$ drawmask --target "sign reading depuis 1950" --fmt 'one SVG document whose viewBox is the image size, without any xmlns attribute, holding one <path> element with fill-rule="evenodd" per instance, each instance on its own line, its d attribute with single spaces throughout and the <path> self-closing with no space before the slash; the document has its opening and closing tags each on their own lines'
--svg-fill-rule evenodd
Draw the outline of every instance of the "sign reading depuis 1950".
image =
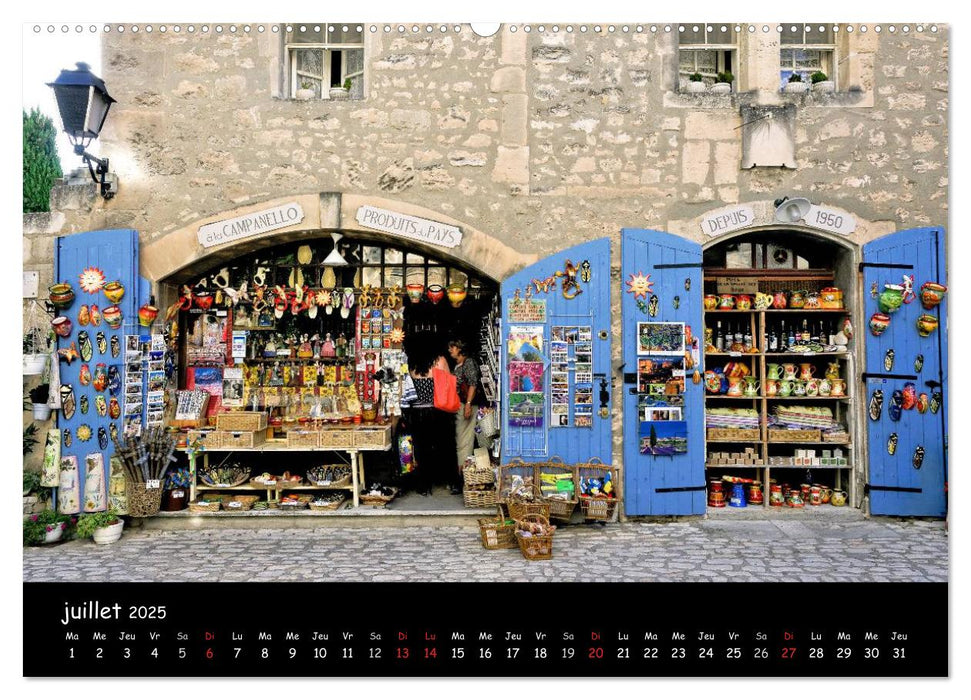
<svg viewBox="0 0 971 700">
<path fill-rule="evenodd" d="M 717 236 L 749 226 L 753 225 L 755 218 L 753 207 L 742 205 L 729 207 L 708 214 L 701 222 L 702 230 L 709 236 Z"/>
<path fill-rule="evenodd" d="M 202 246 L 208 248 L 242 238 L 264 233 L 296 224 L 302 221 L 305 213 L 299 203 L 294 202 L 281 205 L 270 209 L 254 212 L 230 219 L 207 224 L 200 227 L 198 231 L 198 240 Z"/>
<path fill-rule="evenodd" d="M 462 239 L 462 232 L 458 227 L 413 216 L 365 205 L 358 209 L 356 215 L 357 222 L 364 226 L 433 245 L 450 248 L 458 246 Z"/>
<path fill-rule="evenodd" d="M 855 217 L 843 211 L 824 207 L 813 204 L 804 219 L 807 226 L 844 235 L 852 234 L 856 228 L 856 222 Z"/>
</svg>

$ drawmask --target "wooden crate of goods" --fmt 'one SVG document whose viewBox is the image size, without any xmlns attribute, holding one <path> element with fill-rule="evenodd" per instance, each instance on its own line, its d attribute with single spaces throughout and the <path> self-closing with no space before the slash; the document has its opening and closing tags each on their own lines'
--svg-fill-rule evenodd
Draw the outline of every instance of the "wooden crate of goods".
<svg viewBox="0 0 971 700">
<path fill-rule="evenodd" d="M 315 486 L 333 488 L 342 488 L 348 486 L 352 483 L 351 467 L 348 465 L 339 464 L 337 465 L 323 465 L 309 469 L 307 473 L 307 482 Z"/>
<path fill-rule="evenodd" d="M 768 441 L 779 443 L 808 442 L 820 442 L 820 429 L 805 429 L 791 430 L 776 428 L 770 428 L 768 431 Z"/>
<path fill-rule="evenodd" d="M 493 507 L 497 505 L 497 494 L 494 488 L 487 486 L 483 488 L 464 488 L 463 493 L 464 505 L 468 508 L 472 508 Z"/>
<path fill-rule="evenodd" d="M 614 470 L 596 458 L 589 462 L 577 464 L 577 473 L 579 493 L 579 501 L 581 512 L 585 520 L 604 522 L 611 520 L 614 515 L 618 501 L 614 485 Z"/>
<path fill-rule="evenodd" d="M 345 449 L 354 447 L 354 432 L 352 429 L 332 428 L 322 430 L 319 435 L 319 446 L 323 448 L 336 449 Z"/>
<path fill-rule="evenodd" d="M 286 434 L 287 436 L 287 448 L 310 447 L 315 448 L 319 446 L 320 439 L 318 431 L 304 430 L 288 430 Z"/>
<path fill-rule="evenodd" d="M 484 518 L 478 520 L 482 544 L 485 549 L 492 550 L 514 548 L 518 546 L 515 535 L 516 523 L 513 519 L 506 517 L 500 507 L 495 518 L 488 519 Z"/>
<path fill-rule="evenodd" d="M 522 554 L 527 560 L 544 560 L 551 559 L 553 555 L 553 538 L 556 526 L 550 524 L 548 519 L 541 515 L 527 515 L 516 521 L 515 536 Z"/>
<path fill-rule="evenodd" d="M 258 431 L 225 431 L 221 430 L 213 431 L 210 436 L 210 440 L 218 441 L 218 445 L 214 444 L 211 446 L 223 449 L 229 449 L 252 448 L 262 445 L 266 440 L 266 429 Z"/>
<path fill-rule="evenodd" d="M 267 413 L 260 411 L 234 411 L 230 412 L 220 413 L 216 415 L 216 425 L 219 430 L 234 432 L 248 432 L 266 430 L 268 424 Z"/>
<path fill-rule="evenodd" d="M 396 497 L 398 490 L 392 487 L 374 487 L 362 491 L 359 496 L 359 501 L 362 505 L 381 506 L 387 505 Z"/>
<path fill-rule="evenodd" d="M 549 519 L 568 522 L 572 516 L 578 502 L 577 491 L 577 477 L 575 467 L 564 464 L 560 458 L 554 456 L 549 462 L 536 464 L 534 481 L 538 497 L 550 505 Z"/>
<path fill-rule="evenodd" d="M 711 428 L 707 428 L 707 439 L 710 441 L 735 441 L 739 442 L 754 441 L 759 441 L 761 438 L 760 430 L 756 429 Z"/>
<path fill-rule="evenodd" d="M 844 431 L 833 431 L 831 432 L 823 432 L 821 436 L 823 442 L 827 442 L 837 444 L 848 444 L 850 441 L 850 436 L 848 432 Z"/>
<path fill-rule="evenodd" d="M 368 427 L 358 428 L 351 431 L 353 436 L 353 447 L 360 449 L 372 449 L 381 450 L 390 448 L 391 442 L 391 426 L 383 426 L 381 427 Z"/>
</svg>

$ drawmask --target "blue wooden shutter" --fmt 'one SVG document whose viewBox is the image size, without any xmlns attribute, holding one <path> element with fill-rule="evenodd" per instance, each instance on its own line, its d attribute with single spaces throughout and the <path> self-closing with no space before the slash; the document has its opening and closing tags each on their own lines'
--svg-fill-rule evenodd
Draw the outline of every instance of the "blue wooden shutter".
<svg viewBox="0 0 971 700">
<path fill-rule="evenodd" d="M 683 418 L 687 423 L 688 444 L 687 453 L 668 456 L 641 454 L 639 449 L 641 412 L 638 407 L 639 398 L 635 393 L 638 362 L 637 347 L 637 322 L 681 322 L 691 327 L 692 335 L 703 338 L 702 303 L 702 250 L 699 244 L 668 233 L 639 229 L 623 229 L 621 290 L 622 296 L 624 379 L 623 391 L 624 425 L 625 511 L 627 515 L 679 515 L 705 513 L 705 459 L 703 385 L 692 383 L 693 368 L 686 368 Z M 651 295 L 639 300 L 628 291 L 627 282 L 634 274 L 650 275 L 654 294 L 659 298 L 656 317 L 649 316 L 637 303 L 648 304 Z M 676 309 L 674 298 L 680 298 Z"/>
<path fill-rule="evenodd" d="M 503 308 L 500 375 L 502 404 L 502 459 L 504 463 L 513 458 L 535 461 L 558 455 L 566 462 L 573 463 L 597 457 L 606 464 L 611 464 L 611 407 L 610 384 L 611 377 L 610 246 L 609 239 L 604 238 L 579 245 L 557 253 L 520 271 L 504 281 L 501 286 Z M 590 327 L 592 335 L 593 361 L 593 415 L 591 427 L 575 427 L 574 402 L 575 372 L 569 371 L 570 400 L 569 427 L 550 427 L 551 413 L 549 363 L 552 326 Z M 544 377 L 544 418 L 542 427 L 509 427 L 509 405 L 508 346 L 506 341 L 511 325 L 543 326 L 544 339 L 543 353 L 547 361 Z M 564 298 L 562 291 L 562 277 L 557 277 L 548 292 L 537 292 L 533 280 L 544 280 L 564 270 L 568 260 L 578 267 L 586 260 L 590 265 L 590 282 L 580 282 L 581 293 L 571 299 Z M 545 300 L 547 312 L 544 323 L 519 323 L 508 319 L 507 309 L 517 290 L 524 296 L 527 288 L 532 289 L 533 299 Z M 601 379 L 606 381 L 606 417 L 601 416 Z"/>
<path fill-rule="evenodd" d="M 919 228 L 892 233 L 863 246 L 863 281 L 864 317 L 856 324 L 858 332 L 865 334 L 865 375 L 863 400 L 867 406 L 876 389 L 883 390 L 884 401 L 880 419 L 874 422 L 867 417 L 868 481 L 871 513 L 904 516 L 944 516 L 946 512 L 945 484 L 947 477 L 946 455 L 947 377 L 947 300 L 931 311 L 924 310 L 919 299 L 921 285 L 929 280 L 947 285 L 944 251 L 944 230 L 939 228 Z M 914 290 L 919 297 L 892 314 L 889 328 L 878 338 L 868 331 L 868 320 L 880 308 L 872 292 L 874 284 L 878 295 L 886 283 L 901 284 L 904 276 L 914 275 Z M 894 390 L 903 390 L 906 382 L 915 382 L 918 394 L 925 391 L 930 398 L 935 390 L 941 391 L 941 407 L 937 413 L 904 410 L 899 421 L 890 420 L 888 411 Z M 926 338 L 920 337 L 916 327 L 917 318 L 926 312 L 940 319 L 939 329 Z M 913 456 L 918 446 L 924 448 L 922 468 L 914 469 Z M 890 456 L 886 447 L 893 433 L 897 435 L 896 453 Z M 894 351 L 893 368 L 887 372 L 884 362 L 889 349 Z M 916 373 L 914 364 L 917 354 L 923 355 L 923 368 Z"/>
<path fill-rule="evenodd" d="M 125 335 L 140 333 L 136 311 L 147 298 L 147 283 L 138 277 L 138 233 L 132 229 L 81 232 L 56 238 L 55 280 L 70 283 L 76 294 L 75 302 L 63 314 L 72 320 L 73 328 L 70 338 L 58 338 L 58 348 L 65 348 L 76 342 L 80 331 L 87 331 L 94 348 L 92 360 L 88 363 L 92 373 L 99 362 L 116 366 L 124 379 Z M 82 386 L 78 379 L 82 360 L 78 359 L 69 365 L 65 362 L 60 363 L 60 382 L 73 385 L 77 408 L 72 418 L 68 421 L 58 412 L 58 428 L 71 430 L 73 438 L 71 447 L 62 447 L 61 456 L 78 456 L 79 478 L 83 494 L 85 455 L 97 452 L 103 453 L 106 479 L 110 473 L 109 461 L 115 446 L 110 441 L 106 450 L 100 450 L 98 443 L 98 429 L 103 426 L 107 432 L 110 423 L 114 421 L 121 435 L 125 416 L 124 383 L 117 397 L 122 408 L 122 415 L 116 420 L 98 415 L 95 405 L 96 392 L 92 385 Z M 111 304 L 101 291 L 91 294 L 84 292 L 79 285 L 79 274 L 91 266 L 104 272 L 106 282 L 117 280 L 125 286 L 125 295 L 119 303 L 123 317 L 122 327 L 112 331 L 103 320 L 99 327 L 81 326 L 77 321 L 80 306 L 95 304 L 102 310 Z M 83 424 L 89 425 L 92 430 L 92 439 L 83 443 L 77 438 L 77 427 Z M 96 337 L 98 331 L 104 331 L 109 349 L 103 355 L 98 352 Z M 112 336 L 117 336 L 122 352 L 116 359 L 111 356 L 110 343 Z M 90 406 L 86 416 L 80 412 L 80 397 L 87 395 Z M 111 398 L 107 389 L 103 393 L 107 402 Z"/>
</svg>

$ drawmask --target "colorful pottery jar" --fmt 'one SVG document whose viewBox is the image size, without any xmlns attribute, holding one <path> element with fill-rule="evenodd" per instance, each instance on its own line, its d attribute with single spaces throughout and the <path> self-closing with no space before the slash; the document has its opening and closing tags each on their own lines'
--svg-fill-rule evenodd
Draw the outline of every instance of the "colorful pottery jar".
<svg viewBox="0 0 971 700">
<path fill-rule="evenodd" d="M 830 396 L 832 391 L 832 380 L 824 377 L 819 382 L 818 391 L 820 396 Z"/>
<path fill-rule="evenodd" d="M 752 303 L 752 299 L 749 295 L 741 294 L 736 297 L 736 309 L 741 310 L 747 310 L 751 309 Z"/>
<path fill-rule="evenodd" d="M 782 365 L 783 375 L 783 380 L 793 380 L 797 379 L 796 372 L 797 374 L 797 365 L 792 363 L 787 363 Z"/>
<path fill-rule="evenodd" d="M 768 363 L 767 368 L 767 373 L 766 375 L 767 379 L 777 380 L 782 378 L 780 373 L 781 367 L 778 363 Z"/>
<path fill-rule="evenodd" d="M 846 390 L 846 380 L 838 378 L 831 380 L 832 387 L 830 393 L 830 397 L 840 397 L 845 396 Z"/>
<path fill-rule="evenodd" d="M 817 309 L 821 308 L 820 303 L 820 299 L 819 294 L 813 291 L 811 291 L 806 293 L 804 307 L 806 309 Z"/>
<path fill-rule="evenodd" d="M 110 302 L 117 304 L 123 298 L 125 290 L 122 284 L 118 281 L 113 281 L 108 283 L 101 289 Z"/>
<path fill-rule="evenodd" d="M 925 282 L 921 287 L 921 294 L 920 294 L 922 306 L 927 310 L 931 310 L 942 302 L 947 291 L 947 287 L 935 282 Z"/>
<path fill-rule="evenodd" d="M 777 484 L 770 484 L 769 506 L 774 507 L 780 507 L 784 505 L 785 501 L 781 486 Z"/>
<path fill-rule="evenodd" d="M 765 383 L 765 394 L 769 397 L 773 397 L 777 395 L 779 390 L 779 380 L 775 379 L 767 379 Z"/>
<path fill-rule="evenodd" d="M 739 397 L 743 395 L 743 385 L 742 387 L 743 378 L 739 377 L 729 377 L 727 394 L 728 396 Z"/>
<path fill-rule="evenodd" d="M 890 323 L 890 317 L 884 313 L 876 312 L 871 317 L 869 321 L 869 327 L 872 334 L 878 337 L 886 331 Z"/>
<path fill-rule="evenodd" d="M 822 490 L 819 485 L 814 485 L 810 487 L 810 497 L 809 502 L 811 506 L 818 506 L 822 505 Z"/>
<path fill-rule="evenodd" d="M 794 387 L 794 382 L 790 380 L 784 380 L 779 382 L 778 395 L 781 397 L 787 397 L 792 395 Z"/>
<path fill-rule="evenodd" d="M 456 308 L 460 307 L 467 295 L 467 289 L 465 285 L 460 283 L 453 283 L 447 287 L 447 295 L 450 302 L 453 307 Z"/>
<path fill-rule="evenodd" d="M 722 310 L 730 310 L 735 308 L 736 299 L 734 295 L 728 294 L 723 294 L 719 296 L 718 308 Z"/>
<path fill-rule="evenodd" d="M 732 487 L 731 495 L 729 501 L 729 506 L 737 508 L 743 508 L 747 506 L 745 488 L 742 483 L 734 483 Z"/>
<path fill-rule="evenodd" d="M 438 303 L 445 297 L 445 289 L 440 285 L 435 284 L 428 287 L 427 292 L 428 299 L 434 304 Z"/>
<path fill-rule="evenodd" d="M 832 494 L 832 488 L 822 484 L 815 484 L 814 486 L 820 488 L 820 500 L 821 504 L 829 504 Z"/>
<path fill-rule="evenodd" d="M 776 309 L 783 309 L 787 308 L 787 295 L 785 291 L 776 291 L 773 296 L 772 307 Z"/>
<path fill-rule="evenodd" d="M 703 301 L 704 309 L 709 311 L 717 308 L 719 300 L 717 295 L 709 294 L 705 295 Z"/>
<path fill-rule="evenodd" d="M 58 316 L 51 321 L 51 325 L 54 331 L 57 336 L 65 338 L 69 337 L 73 328 L 73 324 L 69 318 L 65 316 Z"/>
<path fill-rule="evenodd" d="M 754 481 L 748 485 L 747 499 L 749 504 L 756 505 L 763 505 L 763 494 L 761 481 Z"/>
<path fill-rule="evenodd" d="M 805 503 L 800 490 L 796 489 L 791 489 L 788 493 L 786 500 L 786 504 L 790 507 L 795 508 L 803 508 Z"/>
<path fill-rule="evenodd" d="M 754 304 L 754 308 L 758 310 L 764 310 L 770 308 L 773 302 L 773 297 L 770 295 L 759 291 L 755 296 Z"/>
<path fill-rule="evenodd" d="M 840 366 L 839 362 L 829 362 L 827 368 L 825 372 L 825 378 L 832 380 L 840 378 Z"/>
<path fill-rule="evenodd" d="M 744 378 L 745 385 L 743 389 L 743 394 L 748 397 L 757 397 L 760 384 L 755 376 L 748 376 Z"/>
<path fill-rule="evenodd" d="M 827 309 L 843 309 L 843 293 L 839 288 L 833 287 L 827 287 L 821 290 L 819 297 L 820 308 Z"/>
<path fill-rule="evenodd" d="M 789 302 L 789 308 L 796 309 L 801 309 L 805 307 L 806 296 L 807 292 L 804 290 L 795 290 L 790 293 Z"/>
<path fill-rule="evenodd" d="M 847 499 L 847 493 L 842 490 L 833 490 L 830 500 L 832 505 L 839 507 L 845 506 Z"/>
<path fill-rule="evenodd" d="M 406 290 L 409 300 L 413 303 L 419 303 L 424 293 L 424 285 L 420 283 L 411 283 L 406 285 Z"/>
<path fill-rule="evenodd" d="M 928 314 L 923 314 L 917 319 L 916 326 L 921 337 L 927 337 L 938 328 L 939 322 L 935 316 Z"/>
<path fill-rule="evenodd" d="M 120 307 L 114 305 L 107 307 L 103 310 L 102 314 L 105 321 L 110 328 L 115 330 L 121 327 L 122 321 L 122 315 Z"/>
<path fill-rule="evenodd" d="M 148 304 L 144 304 L 138 311 L 139 322 L 142 327 L 150 327 L 154 321 L 158 314 L 158 308 Z"/>
<path fill-rule="evenodd" d="M 792 395 L 801 397 L 802 396 L 806 396 L 807 394 L 806 382 L 802 381 L 794 381 L 793 384 Z"/>
<path fill-rule="evenodd" d="M 884 290 L 879 296 L 878 303 L 881 311 L 888 314 L 896 312 L 903 303 L 904 288 L 902 285 L 886 284 Z"/>
<path fill-rule="evenodd" d="M 819 381 L 814 378 L 805 381 L 806 395 L 809 397 L 815 397 L 819 395 L 820 391 L 819 386 Z"/>
<path fill-rule="evenodd" d="M 725 495 L 723 489 L 722 483 L 720 479 L 713 479 L 709 481 L 708 504 L 710 507 L 719 508 L 725 507 Z"/>
<path fill-rule="evenodd" d="M 815 365 L 808 363 L 803 363 L 799 365 L 800 369 L 799 376 L 798 378 L 804 381 L 808 381 L 814 378 L 814 374 L 816 370 Z"/>
<path fill-rule="evenodd" d="M 63 282 L 54 284 L 49 286 L 49 299 L 52 305 L 59 310 L 63 310 L 69 308 L 75 299 L 75 294 L 71 285 Z"/>
</svg>

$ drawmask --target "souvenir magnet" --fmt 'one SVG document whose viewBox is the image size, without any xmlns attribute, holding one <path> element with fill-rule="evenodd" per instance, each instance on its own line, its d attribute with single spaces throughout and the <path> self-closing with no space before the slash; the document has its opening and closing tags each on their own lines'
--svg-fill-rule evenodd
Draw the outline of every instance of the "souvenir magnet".
<svg viewBox="0 0 971 700">
<path fill-rule="evenodd" d="M 104 391 L 107 385 L 108 381 L 106 365 L 103 363 L 98 363 L 96 366 L 93 377 L 93 387 L 95 391 L 102 392 Z"/>
<path fill-rule="evenodd" d="M 100 449 L 105 450 L 108 446 L 108 436 L 107 432 L 103 426 L 98 428 L 98 442 Z"/>
<path fill-rule="evenodd" d="M 69 420 L 75 415 L 76 403 L 73 386 L 69 384 L 63 384 L 60 389 L 61 403 L 62 409 L 62 414 L 65 420 Z"/>
<path fill-rule="evenodd" d="M 91 427 L 87 424 L 81 424 L 77 429 L 77 436 L 80 442 L 86 442 L 90 440 L 92 436 L 92 431 Z"/>
<path fill-rule="evenodd" d="M 931 397 L 929 406 L 932 413 L 936 414 L 941 407 L 943 397 L 941 391 L 934 391 Z"/>
<path fill-rule="evenodd" d="M 637 298 L 646 299 L 648 294 L 652 292 L 653 283 L 650 279 L 650 274 L 646 275 L 640 272 L 636 274 L 632 273 L 626 283 L 628 288 L 626 293 L 631 293 Z"/>
<path fill-rule="evenodd" d="M 890 403 L 888 409 L 888 415 L 892 421 L 899 421 L 901 417 L 902 413 L 903 394 L 901 390 L 894 390 L 891 396 Z"/>
<path fill-rule="evenodd" d="M 873 421 L 878 421 L 881 415 L 883 402 L 884 398 L 882 390 L 878 389 L 872 393 L 868 409 L 869 418 Z"/>
<path fill-rule="evenodd" d="M 650 317 L 654 317 L 657 315 L 659 304 L 659 300 L 656 294 L 650 297 L 648 309 Z"/>
<path fill-rule="evenodd" d="M 63 441 L 64 447 L 70 447 L 73 443 L 73 439 L 72 434 L 70 429 L 65 429 L 63 432 Z"/>
<path fill-rule="evenodd" d="M 76 344 L 73 340 L 68 348 L 63 348 L 58 350 L 59 359 L 67 362 L 69 367 L 73 361 L 78 358 L 79 355 Z"/>
<path fill-rule="evenodd" d="M 83 386 L 87 386 L 91 384 L 91 375 L 89 367 L 87 363 L 83 363 L 80 367 L 78 379 L 79 379 L 79 383 Z"/>
<path fill-rule="evenodd" d="M 98 416 L 104 417 L 107 413 L 107 404 L 105 398 L 102 394 L 95 395 L 95 405 Z"/>
<path fill-rule="evenodd" d="M 116 335 L 111 336 L 110 344 L 111 356 L 116 359 L 120 354 L 120 341 Z"/>
<path fill-rule="evenodd" d="M 119 370 L 116 366 L 113 365 L 108 368 L 107 379 L 107 387 L 111 395 L 115 395 L 119 392 L 121 385 L 121 378 Z"/>
<path fill-rule="evenodd" d="M 87 331 L 81 331 L 78 335 L 78 344 L 80 352 L 80 356 L 83 361 L 87 362 L 91 360 L 93 356 L 93 347 Z"/>
<path fill-rule="evenodd" d="M 914 365 L 914 369 L 915 373 L 920 373 L 922 369 L 924 361 L 924 357 L 922 354 L 918 354 L 915 359 Z"/>
<path fill-rule="evenodd" d="M 884 362 L 884 367 L 886 372 L 890 372 L 894 366 L 895 351 L 891 348 L 886 351 Z"/>
<path fill-rule="evenodd" d="M 679 309 L 680 305 L 680 297 L 676 295 L 673 299 L 673 305 L 675 310 Z"/>
<path fill-rule="evenodd" d="M 917 401 L 916 406 L 918 413 L 923 414 L 927 412 L 929 405 L 927 393 L 923 392 L 919 394 Z"/>
<path fill-rule="evenodd" d="M 878 296 L 878 285 L 876 281 L 873 281 L 871 285 L 871 297 L 875 300 Z"/>
<path fill-rule="evenodd" d="M 898 442 L 898 437 L 897 433 L 891 433 L 888 440 L 887 447 L 887 451 L 890 456 L 895 454 Z"/>
<path fill-rule="evenodd" d="M 684 283 L 684 287 L 685 291 L 690 291 L 691 287 L 691 280 L 690 278 L 686 278 Z"/>
<path fill-rule="evenodd" d="M 113 422 L 109 424 L 109 434 L 112 441 L 117 441 L 118 437 L 118 432 L 116 424 Z"/>
<path fill-rule="evenodd" d="M 907 382 L 904 386 L 903 392 L 902 407 L 905 410 L 910 410 L 914 408 L 917 402 L 917 397 L 915 384 L 912 382 Z"/>
<path fill-rule="evenodd" d="M 78 324 L 82 326 L 87 326 L 90 322 L 90 314 L 89 309 L 87 305 L 82 305 L 79 310 L 77 320 Z"/>
<path fill-rule="evenodd" d="M 591 279 L 591 265 L 589 260 L 583 260 L 580 266 L 580 277 L 581 281 L 585 283 L 589 283 Z"/>
<path fill-rule="evenodd" d="M 79 276 L 79 280 L 81 289 L 89 294 L 93 294 L 99 292 L 105 284 L 105 275 L 99 268 L 93 267 L 83 269 Z"/>
<path fill-rule="evenodd" d="M 90 322 L 92 326 L 98 326 L 101 324 L 102 316 L 98 306 L 94 304 L 90 308 Z"/>
<path fill-rule="evenodd" d="M 923 446 L 918 445 L 915 451 L 912 459 L 913 467 L 917 470 L 921 469 L 925 453 Z"/>
<path fill-rule="evenodd" d="M 87 395 L 81 395 L 79 401 L 80 411 L 82 415 L 87 415 L 89 408 L 89 400 Z"/>
<path fill-rule="evenodd" d="M 111 397 L 108 408 L 108 413 L 111 419 L 116 419 L 121 415 L 121 410 L 120 405 L 116 397 Z"/>
<path fill-rule="evenodd" d="M 107 351 L 107 340 L 103 331 L 99 331 L 96 336 L 96 343 L 98 350 L 99 354 L 104 355 Z"/>
</svg>

